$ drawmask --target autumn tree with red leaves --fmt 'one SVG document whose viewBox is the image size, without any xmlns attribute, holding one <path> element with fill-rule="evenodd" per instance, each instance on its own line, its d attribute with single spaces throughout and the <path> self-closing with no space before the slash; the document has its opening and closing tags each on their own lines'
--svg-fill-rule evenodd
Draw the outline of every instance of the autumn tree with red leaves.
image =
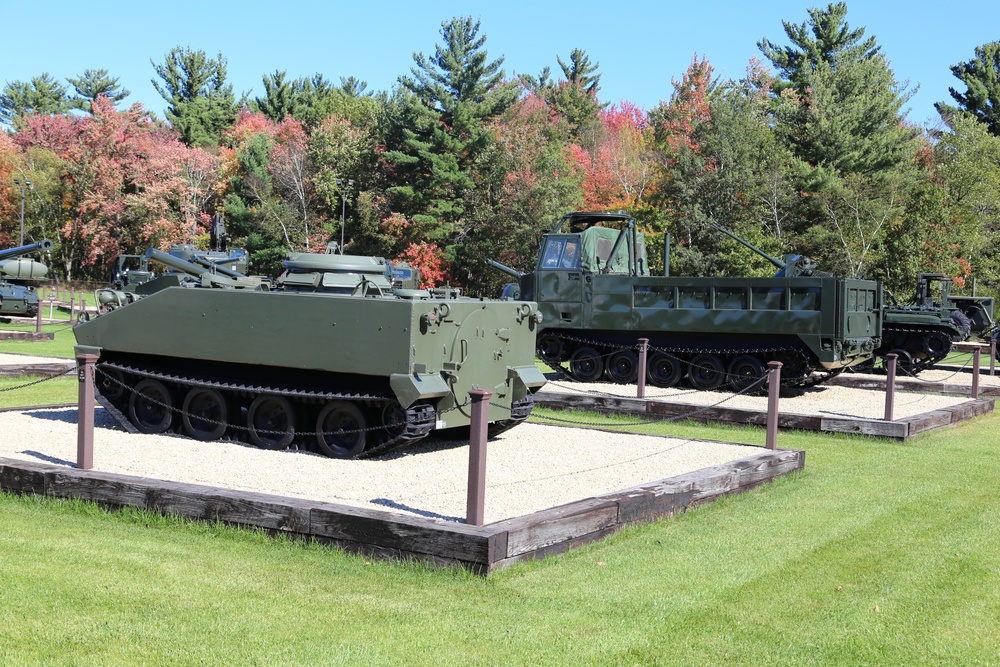
<svg viewBox="0 0 1000 667">
<path fill-rule="evenodd" d="M 52 150 L 62 161 L 65 205 L 73 212 L 62 226 L 62 259 L 66 276 L 71 277 L 77 268 L 106 264 L 117 254 L 135 252 L 148 246 L 165 246 L 190 239 L 196 217 L 210 197 L 205 194 L 212 186 L 206 184 L 210 177 L 196 183 L 186 178 L 184 165 L 188 158 L 188 151 L 171 131 L 155 121 L 137 104 L 126 112 L 117 112 L 110 100 L 102 96 L 93 103 L 93 113 L 90 117 L 34 116 L 25 119 L 25 128 L 15 136 L 15 142 L 23 149 L 42 147 Z M 193 160 L 210 165 L 211 158 L 200 156 Z"/>
</svg>

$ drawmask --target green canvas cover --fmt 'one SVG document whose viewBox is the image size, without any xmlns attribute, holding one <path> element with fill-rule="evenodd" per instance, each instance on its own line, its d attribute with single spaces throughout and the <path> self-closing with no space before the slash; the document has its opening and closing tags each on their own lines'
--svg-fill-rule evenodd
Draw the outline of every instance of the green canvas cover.
<svg viewBox="0 0 1000 667">
<path fill-rule="evenodd" d="M 627 239 L 622 242 L 613 260 L 610 255 L 621 231 L 611 228 L 594 226 L 587 229 L 582 233 L 583 251 L 583 257 L 582 270 L 597 273 L 602 272 L 614 274 L 629 274 L 629 252 Z M 639 275 L 648 275 L 648 268 L 643 234 L 636 232 L 636 243 L 638 255 L 640 260 Z"/>
</svg>

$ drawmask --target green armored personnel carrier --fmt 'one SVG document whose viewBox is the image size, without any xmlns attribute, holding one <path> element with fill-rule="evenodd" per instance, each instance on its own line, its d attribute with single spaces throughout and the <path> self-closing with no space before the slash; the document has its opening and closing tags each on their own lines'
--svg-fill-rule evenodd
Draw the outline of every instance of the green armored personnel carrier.
<svg viewBox="0 0 1000 667">
<path fill-rule="evenodd" d="M 128 296 L 109 288 L 100 295 L 109 312 L 74 327 L 78 353 L 97 353 L 99 391 L 143 433 L 175 432 L 202 440 L 234 438 L 267 448 L 313 447 L 332 457 L 372 456 L 422 438 L 435 430 L 468 428 L 471 415 L 468 391 L 477 387 L 493 392 L 488 409 L 491 434 L 511 428 L 527 418 L 533 406 L 532 394 L 546 382 L 534 364 L 535 338 L 540 319 L 535 303 L 482 300 L 393 286 L 393 266 L 383 259 L 329 254 L 290 254 L 277 289 L 201 257 L 188 262 L 151 248 L 145 256 L 174 270 L 137 286 Z"/>
<path fill-rule="evenodd" d="M 555 367 L 569 361 L 569 373 L 575 380 L 591 382 L 604 378 L 619 383 L 633 383 L 642 371 L 653 385 L 668 387 L 685 381 L 696 389 L 711 390 L 726 384 L 739 391 L 760 382 L 769 361 L 782 361 L 782 383 L 801 387 L 869 359 L 881 340 L 881 287 L 876 281 L 800 275 L 809 265 L 804 258 L 786 257 L 783 274 L 773 278 L 699 278 L 650 275 L 643 235 L 636 230 L 634 218 L 622 213 L 571 213 L 544 237 L 534 272 L 523 274 L 494 262 L 489 263 L 517 277 L 519 298 L 536 301 L 543 318 L 538 337 L 538 356 Z M 650 351 L 647 368 L 638 368 L 637 339 L 648 338 Z"/>
<path fill-rule="evenodd" d="M 48 239 L 37 243 L 21 246 L 0 251 L 0 315 L 36 317 L 38 310 L 39 299 L 35 288 L 37 281 L 47 275 L 48 267 L 41 262 L 25 257 L 30 254 L 51 249 L 53 245 Z"/>
</svg>

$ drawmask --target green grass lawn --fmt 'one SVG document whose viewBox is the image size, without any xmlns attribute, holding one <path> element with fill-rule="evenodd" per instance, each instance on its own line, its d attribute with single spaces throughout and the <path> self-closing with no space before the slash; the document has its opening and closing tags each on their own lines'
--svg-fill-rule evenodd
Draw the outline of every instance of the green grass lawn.
<svg viewBox="0 0 1000 667">
<path fill-rule="evenodd" d="M 778 446 L 806 450 L 806 469 L 752 491 L 692 509 L 681 516 L 626 531 L 562 555 L 511 567 L 482 580 L 463 571 L 353 557 L 329 548 L 267 537 L 260 533 L 130 511 L 109 513 L 85 503 L 0 494 L 0 664 L 582 665 L 996 665 L 1000 638 L 1000 456 L 1000 416 L 990 415 L 956 427 L 922 435 L 905 443 L 846 435 L 782 432 Z M 684 437 L 763 443 L 763 429 L 681 423 L 642 427 Z"/>
<path fill-rule="evenodd" d="M 0 376 L 0 409 L 9 408 L 76 403 L 79 396 L 79 384 L 75 371 L 63 376 L 51 378 L 39 376 Z"/>
</svg>

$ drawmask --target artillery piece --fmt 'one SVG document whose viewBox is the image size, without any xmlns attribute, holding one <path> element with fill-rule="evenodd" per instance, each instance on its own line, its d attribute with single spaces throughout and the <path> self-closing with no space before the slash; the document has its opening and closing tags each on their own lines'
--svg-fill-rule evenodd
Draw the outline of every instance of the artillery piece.
<svg viewBox="0 0 1000 667">
<path fill-rule="evenodd" d="M 39 299 L 35 288 L 39 280 L 47 276 L 48 268 L 44 263 L 24 256 L 38 252 L 47 252 L 54 246 L 50 240 L 43 240 L 37 243 L 25 245 L 0 251 L 0 315 L 9 315 L 33 317 L 37 315 Z"/>
<path fill-rule="evenodd" d="M 109 311 L 74 327 L 78 353 L 98 354 L 98 386 L 102 394 L 142 433 L 174 432 L 201 440 L 238 439 L 266 448 L 313 447 L 333 457 L 370 457 L 416 441 L 439 429 L 467 429 L 471 418 L 468 391 L 480 387 L 494 392 L 487 411 L 493 435 L 525 421 L 533 406 L 532 394 L 546 382 L 534 363 L 535 334 L 540 320 L 535 303 L 459 298 L 391 285 L 392 264 L 374 257 L 290 254 L 285 262 L 289 272 L 276 287 L 199 256 L 186 260 L 150 248 L 145 258 L 168 266 L 172 271 L 136 286 L 131 292 L 108 289 L 99 294 Z M 332 288 L 353 281 L 350 291 Z"/>
<path fill-rule="evenodd" d="M 644 239 L 629 214 L 577 212 L 566 215 L 554 229 L 544 235 L 534 272 L 524 274 L 490 260 L 490 265 L 518 278 L 518 285 L 504 290 L 536 302 L 543 318 L 538 337 L 537 355 L 559 371 L 567 361 L 572 379 L 591 382 L 604 378 L 619 383 L 633 383 L 642 371 L 653 386 L 670 387 L 685 381 L 698 390 L 713 390 L 725 384 L 738 391 L 761 383 L 768 361 L 782 361 L 782 383 L 802 387 L 868 360 L 881 341 L 881 288 L 877 282 L 857 279 L 812 276 L 812 264 L 805 258 L 782 261 L 766 256 L 784 272 L 775 278 L 721 277 L 694 278 L 650 275 Z M 639 368 L 636 350 L 638 338 L 647 338 L 652 351 L 646 368 Z"/>
</svg>

